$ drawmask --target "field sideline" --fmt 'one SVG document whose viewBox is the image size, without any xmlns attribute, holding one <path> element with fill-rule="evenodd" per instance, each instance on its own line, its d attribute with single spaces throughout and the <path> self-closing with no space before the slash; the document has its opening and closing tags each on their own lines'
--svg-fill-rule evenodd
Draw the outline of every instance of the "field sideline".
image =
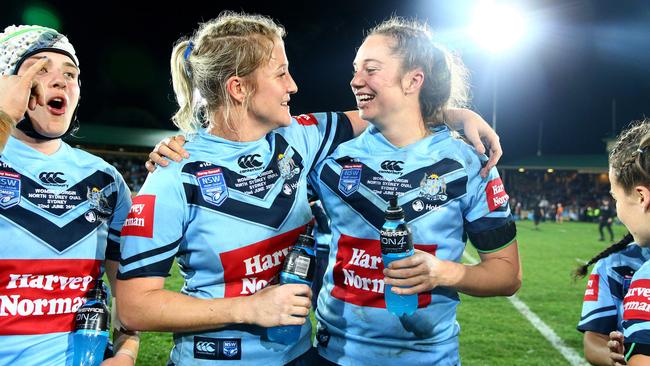
<svg viewBox="0 0 650 366">
<path fill-rule="evenodd" d="M 610 242 L 598 242 L 597 224 L 583 223 L 542 223 L 539 231 L 534 231 L 531 221 L 518 222 L 518 238 L 525 282 L 516 296 L 522 302 L 548 326 L 573 353 L 582 358 L 582 334 L 574 330 L 579 318 L 586 279 L 574 282 L 570 273 L 581 261 L 585 261 L 606 247 Z M 463 366 L 482 365 L 571 365 L 562 355 L 513 305 L 507 298 L 475 298 L 462 295 L 458 313 L 458 320 L 461 326 L 460 349 Z M 166 333 L 144 333 L 137 365 L 150 366 L 165 365 L 172 345 L 171 336 Z M 167 288 L 178 289 L 183 283 L 175 266 L 173 276 L 167 280 Z M 624 233 L 623 226 L 614 226 L 615 237 L 620 238 Z M 469 244 L 467 252 L 470 258 L 479 258 Z"/>
</svg>

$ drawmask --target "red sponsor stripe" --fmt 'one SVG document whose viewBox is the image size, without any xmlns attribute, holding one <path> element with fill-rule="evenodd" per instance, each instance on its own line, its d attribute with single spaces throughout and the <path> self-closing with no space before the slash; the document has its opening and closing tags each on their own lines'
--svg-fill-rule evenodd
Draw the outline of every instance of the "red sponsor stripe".
<svg viewBox="0 0 650 366">
<path fill-rule="evenodd" d="M 20 175 L 15 173 L 8 172 L 2 171 L 0 171 L 0 176 L 8 177 L 18 179 L 20 178 Z"/>
<path fill-rule="evenodd" d="M 151 238 L 153 237 L 154 211 L 156 195 L 139 195 L 133 199 L 133 202 L 129 213 L 122 228 L 121 236 L 137 236 Z"/>
<path fill-rule="evenodd" d="M 74 314 L 83 301 L 86 294 L 95 285 L 96 279 L 99 274 L 100 260 L 79 259 L 35 260 L 31 259 L 8 259 L 0 261 L 0 335 L 19 335 L 42 334 L 73 331 Z"/>
<path fill-rule="evenodd" d="M 587 283 L 587 285 L 584 296 L 583 301 L 597 301 L 598 299 L 599 285 L 599 275 L 597 274 L 591 274 Z"/>
<path fill-rule="evenodd" d="M 311 114 L 300 114 L 302 115 L 294 116 L 294 117 L 299 124 L 304 126 L 317 125 L 318 125 L 318 121 L 316 117 Z"/>
<path fill-rule="evenodd" d="M 384 297 L 383 265 L 379 240 L 361 239 L 341 234 L 338 245 L 337 259 L 333 269 L 334 287 L 331 295 L 346 302 L 360 306 L 366 306 L 380 308 L 386 308 Z M 418 294 L 418 308 L 426 307 L 431 301 L 431 294 L 427 292 Z M 422 250 L 435 255 L 438 245 L 428 245 L 414 244 L 415 248 Z"/>
<path fill-rule="evenodd" d="M 632 283 L 624 299 L 624 311 L 623 316 L 624 320 L 643 320 L 650 321 L 650 279 L 641 279 L 633 282 Z"/>
<path fill-rule="evenodd" d="M 299 235 L 304 232 L 305 225 L 268 239 L 220 254 L 221 263 L 224 269 L 225 292 L 224 297 L 248 296 L 265 287 L 279 273 L 282 268 L 283 261 L 289 249 L 296 241 Z"/>
<path fill-rule="evenodd" d="M 487 182 L 488 183 L 485 189 L 489 210 L 493 211 L 504 204 L 508 202 L 509 197 L 506 192 L 504 186 L 500 177 Z"/>
</svg>

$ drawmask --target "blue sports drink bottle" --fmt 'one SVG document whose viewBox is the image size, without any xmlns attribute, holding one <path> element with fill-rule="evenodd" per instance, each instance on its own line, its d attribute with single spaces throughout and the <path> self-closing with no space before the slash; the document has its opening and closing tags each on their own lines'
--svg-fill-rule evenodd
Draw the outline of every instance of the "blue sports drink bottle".
<svg viewBox="0 0 650 366">
<path fill-rule="evenodd" d="M 391 262 L 412 256 L 414 253 L 411 230 L 406 222 L 403 210 L 397 203 L 397 197 L 392 197 L 389 202 L 389 206 L 385 214 L 386 221 L 380 231 L 380 239 L 383 265 L 386 269 Z M 418 305 L 418 299 L 417 294 L 411 295 L 397 295 L 391 291 L 392 285 L 386 285 L 384 288 L 384 294 L 387 310 L 392 313 L 398 316 L 405 314 L 410 315 L 414 313 Z"/>
<path fill-rule="evenodd" d="M 98 278 L 95 288 L 90 291 L 87 296 L 87 300 L 77 311 L 75 317 L 75 331 L 73 337 L 74 347 L 73 366 L 99 366 L 103 360 L 109 337 L 110 315 L 106 302 L 107 296 L 102 280 Z"/>
<path fill-rule="evenodd" d="M 316 259 L 314 251 L 314 239 L 311 233 L 312 227 L 308 225 L 305 233 L 300 235 L 295 244 L 290 250 L 285 259 L 282 271 L 280 273 L 280 284 L 304 284 L 311 286 L 316 268 Z M 267 336 L 269 340 L 287 345 L 296 343 L 299 340 L 302 328 L 300 324 L 267 328 Z"/>
</svg>

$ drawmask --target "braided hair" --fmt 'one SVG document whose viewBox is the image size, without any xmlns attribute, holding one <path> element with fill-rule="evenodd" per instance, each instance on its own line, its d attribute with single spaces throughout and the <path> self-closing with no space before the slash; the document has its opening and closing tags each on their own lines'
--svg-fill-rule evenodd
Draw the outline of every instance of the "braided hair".
<svg viewBox="0 0 650 366">
<path fill-rule="evenodd" d="M 600 260 L 607 257 L 612 254 L 620 251 L 624 249 L 631 243 L 634 241 L 633 236 L 628 232 L 621 240 L 613 244 L 592 258 L 585 264 L 576 268 L 573 275 L 575 279 L 585 277 L 588 272 L 588 268 L 593 264 Z"/>
</svg>

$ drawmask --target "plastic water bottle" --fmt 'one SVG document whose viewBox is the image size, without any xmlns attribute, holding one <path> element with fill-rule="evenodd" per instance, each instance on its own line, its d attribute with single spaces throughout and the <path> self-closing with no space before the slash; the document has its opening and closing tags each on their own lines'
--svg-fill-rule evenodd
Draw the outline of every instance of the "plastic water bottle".
<svg viewBox="0 0 650 366">
<path fill-rule="evenodd" d="M 290 250 L 285 259 L 282 271 L 280 273 L 280 284 L 304 284 L 311 286 L 316 268 L 316 259 L 314 251 L 314 237 L 311 235 L 312 227 L 307 225 L 306 233 L 300 235 L 295 244 Z M 302 325 L 289 325 L 268 328 L 267 332 L 267 336 L 269 340 L 287 345 L 296 343 L 300 337 Z"/>
<path fill-rule="evenodd" d="M 385 222 L 380 232 L 380 239 L 383 265 L 386 269 L 391 262 L 412 256 L 414 253 L 411 230 L 405 220 L 404 213 L 401 207 L 397 205 L 397 197 L 392 197 L 389 202 L 389 206 L 385 214 Z M 414 313 L 418 305 L 418 299 L 417 294 L 411 295 L 397 295 L 391 291 L 392 285 L 386 285 L 384 289 L 384 294 L 387 310 L 392 313 L 398 316 L 405 314 L 409 315 Z"/>
<path fill-rule="evenodd" d="M 95 288 L 90 291 L 87 296 L 87 301 L 78 310 L 75 317 L 75 331 L 73 336 L 74 348 L 73 366 L 99 366 L 103 360 L 109 337 L 110 315 L 106 302 L 107 296 L 102 280 L 98 278 Z"/>
</svg>

